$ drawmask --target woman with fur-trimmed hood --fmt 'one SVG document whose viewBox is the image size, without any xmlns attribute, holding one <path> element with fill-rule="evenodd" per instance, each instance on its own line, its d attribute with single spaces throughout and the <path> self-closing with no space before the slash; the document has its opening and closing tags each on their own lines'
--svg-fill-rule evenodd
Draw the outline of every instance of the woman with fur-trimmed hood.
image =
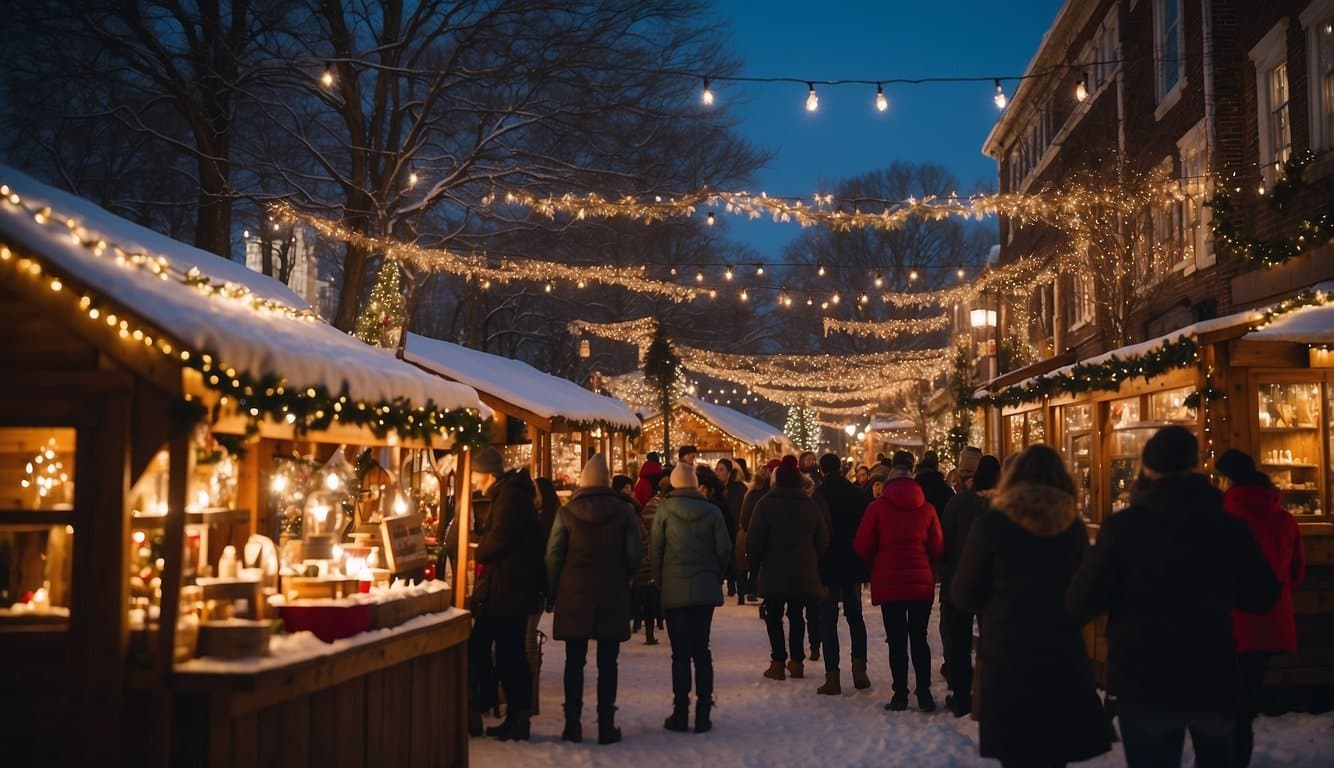
<svg viewBox="0 0 1334 768">
<path fill-rule="evenodd" d="M 976 613 L 980 620 L 979 670 L 981 695 L 977 703 L 981 756 L 1011 763 L 1058 765 L 1088 759 L 1110 750 L 1110 741 L 1079 626 L 1065 611 L 1064 593 L 1088 546 L 1088 535 L 1075 507 L 1075 487 L 1058 453 L 1043 444 L 1026 449 L 1004 476 L 987 512 L 973 524 L 951 585 L 951 600 L 964 610 Z"/>
</svg>

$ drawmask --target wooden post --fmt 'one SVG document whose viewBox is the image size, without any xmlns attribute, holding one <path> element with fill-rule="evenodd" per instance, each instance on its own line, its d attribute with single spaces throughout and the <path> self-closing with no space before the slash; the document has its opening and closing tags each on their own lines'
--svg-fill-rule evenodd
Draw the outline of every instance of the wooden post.
<svg viewBox="0 0 1334 768">
<path fill-rule="evenodd" d="M 469 545 L 472 512 L 471 465 L 471 450 L 463 450 L 458 453 L 457 470 L 455 476 L 455 492 L 456 504 L 454 530 L 455 534 L 454 541 L 445 544 L 455 548 L 456 554 L 454 561 L 456 565 L 453 588 L 454 606 L 463 609 L 467 604 L 472 565 L 469 555 Z"/>
</svg>

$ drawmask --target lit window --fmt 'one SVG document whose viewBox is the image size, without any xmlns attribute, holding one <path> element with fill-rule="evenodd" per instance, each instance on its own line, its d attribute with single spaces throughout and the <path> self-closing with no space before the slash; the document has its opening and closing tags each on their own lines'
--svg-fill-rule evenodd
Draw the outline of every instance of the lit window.
<svg viewBox="0 0 1334 768">
<path fill-rule="evenodd" d="M 1180 265 L 1201 268 L 1214 263 L 1210 230 L 1211 213 L 1205 204 L 1210 189 L 1206 124 L 1202 121 L 1184 135 L 1178 145 L 1180 154 L 1181 180 L 1187 198 L 1182 203 L 1183 246 L 1178 252 Z"/>
<path fill-rule="evenodd" d="M 1283 19 L 1271 29 L 1249 53 L 1249 57 L 1255 68 L 1259 155 L 1262 177 L 1267 184 L 1272 184 L 1291 154 L 1292 144 L 1289 114 L 1289 91 L 1286 44 L 1287 19 Z"/>
<path fill-rule="evenodd" d="M 1302 25 L 1306 31 L 1310 111 L 1311 147 L 1316 150 L 1334 149 L 1334 0 L 1314 0 L 1300 16 Z"/>
</svg>

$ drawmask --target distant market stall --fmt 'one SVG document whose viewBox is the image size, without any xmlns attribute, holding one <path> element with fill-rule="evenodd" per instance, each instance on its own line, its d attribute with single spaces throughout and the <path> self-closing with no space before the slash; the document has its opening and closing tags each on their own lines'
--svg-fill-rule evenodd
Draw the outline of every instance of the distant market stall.
<svg viewBox="0 0 1334 768">
<path fill-rule="evenodd" d="M 673 450 L 688 444 L 697 446 L 701 461 L 711 461 L 725 457 L 744 457 L 752 468 L 768 459 L 791 451 L 791 445 L 781 430 L 767 423 L 729 408 L 704 401 L 689 394 L 678 398 L 672 411 L 670 444 Z M 646 418 L 637 445 L 641 455 L 660 450 L 663 443 L 663 420 L 661 412 Z M 669 456 L 667 461 L 675 461 L 676 456 Z"/>
<path fill-rule="evenodd" d="M 468 447 L 481 445 L 490 411 L 469 386 L 442 381 L 330 327 L 282 284 L 152 232 L 0 165 L 0 305 L 13 342 L 0 349 L 0 558 L 7 602 L 0 609 L 0 650 L 10 661 L 1 673 L 0 733 L 15 764 L 189 765 L 466 763 L 466 613 L 450 607 L 450 589 L 442 581 L 405 586 L 425 573 L 423 522 L 443 511 L 452 488 L 460 516 L 467 516 Z M 291 634 L 271 637 L 278 616 Z"/>
<path fill-rule="evenodd" d="M 550 476 L 559 488 L 575 487 L 584 462 L 595 451 L 607 455 L 612 472 L 624 472 L 629 437 L 639 432 L 641 420 L 621 401 L 592 392 L 568 380 L 543 372 L 521 361 L 410 333 L 404 358 L 427 371 L 476 388 L 482 400 L 496 412 L 490 442 L 503 450 L 507 467 L 528 466 L 534 476 Z"/>
</svg>

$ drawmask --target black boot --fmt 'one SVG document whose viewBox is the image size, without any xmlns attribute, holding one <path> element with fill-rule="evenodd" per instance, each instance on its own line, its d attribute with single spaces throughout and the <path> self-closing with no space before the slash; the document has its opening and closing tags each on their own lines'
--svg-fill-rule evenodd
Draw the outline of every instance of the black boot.
<svg viewBox="0 0 1334 768">
<path fill-rule="evenodd" d="M 665 720 L 664 725 L 665 729 L 676 732 L 685 732 L 689 731 L 688 695 L 686 696 L 678 696 L 674 698 L 672 715 Z"/>
<path fill-rule="evenodd" d="M 621 730 L 614 725 L 614 709 L 607 712 L 600 712 L 598 722 L 598 744 L 605 745 L 616 743 L 620 741 L 622 737 Z"/>
<path fill-rule="evenodd" d="M 486 728 L 486 735 L 503 741 L 508 740 L 530 740 L 530 729 L 531 711 L 522 709 L 509 711 L 504 721 L 496 726 Z"/>
<path fill-rule="evenodd" d="M 698 734 L 710 731 L 712 727 L 711 719 L 710 719 L 712 704 L 711 696 L 707 697 L 700 697 L 697 702 L 694 732 Z"/>
<path fill-rule="evenodd" d="M 581 713 L 579 709 L 573 709 L 567 706 L 565 709 L 565 724 L 561 736 L 561 740 L 576 743 L 582 743 Z"/>
<path fill-rule="evenodd" d="M 648 622 L 645 627 L 646 637 L 644 644 L 647 645 L 656 645 L 660 642 L 656 639 L 654 626 L 652 622 Z"/>
</svg>

